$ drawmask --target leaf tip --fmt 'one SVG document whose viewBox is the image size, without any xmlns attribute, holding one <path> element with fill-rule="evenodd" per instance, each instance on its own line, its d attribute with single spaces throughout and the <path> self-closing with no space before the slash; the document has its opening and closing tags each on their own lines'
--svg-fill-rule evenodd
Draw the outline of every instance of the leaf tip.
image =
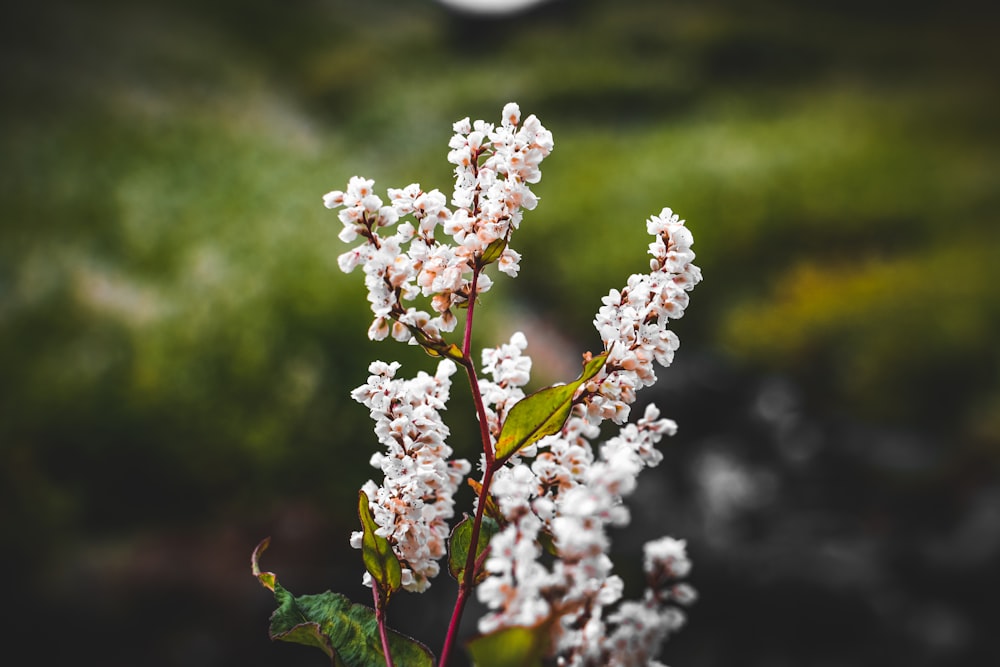
<svg viewBox="0 0 1000 667">
<path fill-rule="evenodd" d="M 266 536 L 257 546 L 252 553 L 251 558 L 251 568 L 253 576 L 257 578 L 261 585 L 275 593 L 276 575 L 271 572 L 261 572 L 259 565 L 259 559 L 262 553 L 267 549 L 270 544 L 271 538 Z"/>
</svg>

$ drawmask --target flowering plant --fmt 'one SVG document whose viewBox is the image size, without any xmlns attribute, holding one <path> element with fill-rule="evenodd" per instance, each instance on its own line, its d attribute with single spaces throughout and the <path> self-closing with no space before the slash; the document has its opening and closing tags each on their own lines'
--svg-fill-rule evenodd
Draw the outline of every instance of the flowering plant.
<svg viewBox="0 0 1000 667">
<path fill-rule="evenodd" d="M 577 667 L 655 665 L 661 643 L 685 621 L 681 607 L 695 600 L 695 591 L 682 580 L 690 569 L 684 542 L 666 536 L 644 545 L 645 592 L 640 600 L 623 601 L 623 580 L 613 573 L 608 527 L 627 525 L 631 517 L 623 499 L 633 492 L 639 472 L 663 459 L 655 444 L 677 428 L 651 404 L 635 423 L 626 423 L 638 389 L 655 383 L 654 365 L 669 366 L 679 342 L 667 323 L 683 315 L 690 290 L 701 280 L 688 228 L 668 207 L 648 219 L 650 270 L 607 294 L 594 320 L 604 349 L 584 354 L 581 373 L 577 379 L 525 395 L 532 365 L 525 336 L 516 332 L 507 343 L 482 351 L 478 369 L 470 350 L 475 310 L 480 295 L 490 290 L 489 266 L 516 277 L 521 257 L 511 246 L 512 235 L 538 200 L 530 187 L 541 179 L 540 164 L 553 148 L 552 135 L 533 114 L 522 120 L 517 104 L 506 104 L 499 125 L 466 119 L 455 123 L 448 160 L 455 165 L 455 185 L 450 204 L 439 190 L 424 191 L 419 184 L 388 190 L 388 203 L 374 193 L 373 181 L 357 177 L 323 197 L 326 208 L 339 209 L 342 241 L 359 243 L 338 258 L 345 273 L 361 267 L 374 317 L 367 334 L 373 339 L 391 338 L 420 346 L 438 361 L 434 374 L 399 377 L 400 363 L 372 362 L 369 379 L 350 395 L 368 408 L 383 450 L 371 457 L 371 465 L 382 473 L 381 483 L 369 479 L 360 489 L 358 511 L 361 529 L 351 535 L 351 545 L 362 551 L 365 584 L 372 589 L 373 609 L 336 594 L 293 596 L 257 564 L 267 539 L 252 554 L 252 573 L 275 594 L 279 606 L 271 620 L 271 638 L 319 646 L 336 666 L 448 665 L 467 600 L 474 593 L 487 609 L 467 649 L 478 667 L 517 667 L 546 664 Z M 400 591 L 421 592 L 431 586 L 443 563 L 459 584 L 455 605 L 437 661 L 427 647 L 388 628 L 387 603 Z M 472 512 L 453 525 L 455 492 L 474 468 L 466 459 L 454 458 L 442 416 L 459 366 L 469 380 L 483 446 L 469 484 L 478 495 Z M 620 426 L 618 434 L 594 446 L 606 419 Z M 465 311 L 461 342 L 450 339 L 459 321 L 456 311 Z"/>
</svg>

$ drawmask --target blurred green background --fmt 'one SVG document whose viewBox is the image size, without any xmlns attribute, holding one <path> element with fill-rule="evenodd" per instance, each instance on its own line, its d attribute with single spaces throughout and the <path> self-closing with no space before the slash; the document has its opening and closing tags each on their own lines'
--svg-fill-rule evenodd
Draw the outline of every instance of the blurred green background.
<svg viewBox="0 0 1000 667">
<path fill-rule="evenodd" d="M 414 182 L 451 191 L 446 145 L 452 122 L 465 116 L 493 120 L 511 99 L 553 131 L 556 146 L 514 246 L 525 255 L 518 280 L 502 279 L 482 303 L 479 344 L 496 345 L 517 328 L 527 331 L 537 384 L 567 379 L 582 351 L 597 345 L 590 322 L 603 294 L 646 266 L 644 219 L 667 204 L 689 221 L 705 278 L 677 330 L 683 342 L 676 364 L 649 393 L 681 426 L 661 469 L 647 473 L 633 504 L 636 524 L 617 538 L 626 573 L 644 540 L 667 532 L 689 539 L 701 600 L 663 658 L 675 665 L 983 665 L 1000 660 L 993 636 L 1000 589 L 1000 346 L 1000 166 L 997 13 L 986 3 L 687 0 L 557 1 L 513 18 L 462 17 L 430 1 L 44 1 L 8 7 L 0 27 L 0 157 L 0 548 L 9 591 L 3 622 L 8 646 L 28 645 L 32 664 L 169 665 L 318 665 L 324 657 L 309 648 L 270 645 L 265 632 L 271 597 L 249 576 L 249 553 L 260 538 L 274 536 L 263 565 L 298 593 L 334 588 L 363 601 L 360 558 L 347 545 L 356 494 L 375 443 L 365 409 L 348 399 L 370 360 L 399 358 L 410 374 L 432 362 L 408 347 L 367 342 L 368 309 L 359 276 L 337 271 L 339 223 L 320 198 L 356 173 L 374 178 L 380 191 Z M 398 623 L 438 650 L 441 627 L 420 599 L 399 601 Z M 456 383 L 452 444 L 466 456 L 474 438 L 463 385 Z M 447 614 L 452 585 L 441 580 L 430 599 Z"/>
</svg>

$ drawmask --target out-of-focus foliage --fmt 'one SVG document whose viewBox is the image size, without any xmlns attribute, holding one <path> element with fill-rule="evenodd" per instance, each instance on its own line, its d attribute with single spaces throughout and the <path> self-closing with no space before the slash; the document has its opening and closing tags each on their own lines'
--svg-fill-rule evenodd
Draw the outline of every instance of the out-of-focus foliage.
<svg viewBox="0 0 1000 667">
<path fill-rule="evenodd" d="M 357 173 L 375 178 L 378 189 L 416 181 L 448 191 L 452 175 L 444 158 L 451 122 L 465 116 L 493 118 L 509 99 L 542 119 L 557 141 L 537 190 L 542 200 L 512 242 L 525 258 L 517 281 L 501 279 L 482 307 L 481 343 L 497 343 L 518 326 L 556 324 L 569 340 L 528 336 L 539 382 L 558 380 L 596 340 L 590 322 L 603 294 L 646 266 L 644 219 L 667 204 L 689 221 L 706 279 L 679 331 L 687 355 L 699 350 L 735 365 L 793 376 L 813 407 L 935 434 L 960 468 L 964 452 L 983 452 L 994 466 L 1000 441 L 1000 290 L 1000 204 L 995 24 L 985 4 L 959 11 L 932 2 L 563 1 L 526 16 L 482 22 L 454 16 L 429 1 L 153 2 L 42 0 L 9 9 L 0 25 L 0 157 L 0 517 L 5 528 L 0 547 L 31 583 L 48 562 L 61 563 L 80 539 L 270 510 L 283 498 L 308 497 L 353 524 L 353 506 L 374 442 L 364 410 L 347 399 L 373 358 L 401 357 L 411 372 L 427 361 L 411 348 L 366 342 L 367 306 L 358 278 L 337 271 L 338 223 L 319 198 Z M 454 421 L 456 450 L 472 427 Z"/>
</svg>

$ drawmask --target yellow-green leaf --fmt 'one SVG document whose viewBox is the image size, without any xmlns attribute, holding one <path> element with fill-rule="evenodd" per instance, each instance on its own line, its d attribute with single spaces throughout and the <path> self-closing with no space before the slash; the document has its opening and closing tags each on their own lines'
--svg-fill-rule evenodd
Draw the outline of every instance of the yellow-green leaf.
<svg viewBox="0 0 1000 667">
<path fill-rule="evenodd" d="M 505 522 L 503 516 L 495 499 L 491 494 L 486 494 L 486 504 L 484 510 L 486 516 L 495 520 L 499 525 Z M 480 482 L 470 477 L 467 479 L 467 483 L 473 490 L 477 497 L 482 497 L 482 486 Z"/>
<path fill-rule="evenodd" d="M 550 623 L 546 621 L 534 627 L 510 627 L 471 640 L 467 646 L 475 667 L 542 667 L 542 660 L 548 648 L 550 627 Z"/>
<path fill-rule="evenodd" d="M 462 582 L 464 579 L 468 554 L 471 547 L 471 540 L 474 521 L 472 517 L 466 516 L 452 531 L 449 541 L 449 571 L 457 581 Z M 477 561 L 486 549 L 491 539 L 499 530 L 499 526 L 493 519 L 484 516 L 477 541 L 476 556 Z M 478 584 L 486 577 L 486 571 L 476 572 L 474 583 Z"/>
<path fill-rule="evenodd" d="M 575 395 L 580 386 L 595 376 L 603 366 L 607 358 L 606 352 L 591 359 L 585 364 L 583 374 L 572 383 L 547 387 L 526 397 L 514 405 L 508 414 L 502 427 L 496 444 L 495 457 L 498 462 L 503 462 L 518 451 L 530 445 L 544 437 L 558 432 L 569 417 Z"/>
<path fill-rule="evenodd" d="M 251 564 L 252 574 L 257 577 L 262 586 L 274 592 L 276 583 L 276 576 L 271 572 L 261 572 L 259 565 L 259 560 L 260 556 L 268 547 L 270 543 L 270 537 L 266 537 L 254 550 L 251 557 Z"/>
<path fill-rule="evenodd" d="M 401 587 L 401 566 L 387 539 L 376 534 L 377 526 L 371 513 L 368 498 L 363 490 L 359 494 L 358 512 L 363 530 L 362 551 L 365 567 L 386 598 Z"/>
<path fill-rule="evenodd" d="M 498 260 L 507 246 L 507 238 L 497 238 L 484 249 L 479 261 L 480 266 L 484 267 Z"/>
</svg>

